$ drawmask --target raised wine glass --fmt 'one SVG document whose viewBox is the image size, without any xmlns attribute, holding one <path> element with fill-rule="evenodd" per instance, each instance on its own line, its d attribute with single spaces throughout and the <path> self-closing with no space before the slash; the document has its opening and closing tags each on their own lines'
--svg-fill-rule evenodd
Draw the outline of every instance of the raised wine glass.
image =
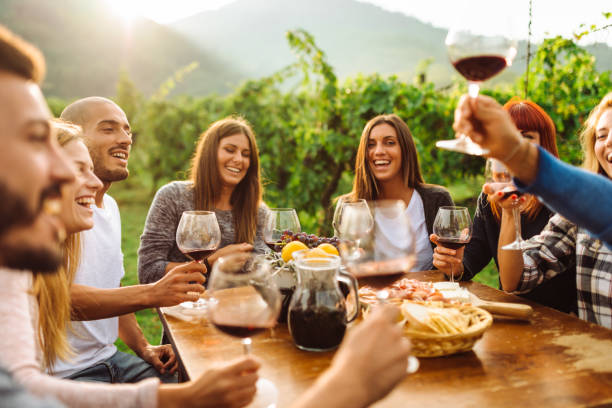
<svg viewBox="0 0 612 408">
<path fill-rule="evenodd" d="M 281 303 L 281 294 L 272 277 L 272 267 L 263 255 L 237 253 L 219 258 L 215 263 L 208 288 L 210 297 L 208 309 L 209 319 L 216 328 L 226 334 L 242 339 L 243 351 L 247 356 L 251 351 L 251 336 L 274 327 L 280 311 Z M 257 391 L 254 406 L 275 407 L 278 392 L 275 386 L 271 381 L 260 378 L 257 383 Z"/>
<path fill-rule="evenodd" d="M 452 249 L 457 250 L 465 246 L 470 241 L 472 233 L 472 224 L 469 212 L 466 207 L 446 206 L 441 206 L 438 210 L 433 226 L 433 233 L 438 236 L 438 242 L 441 246 Z M 450 280 L 454 283 L 454 275 L 452 263 L 451 264 L 451 273 Z"/>
<path fill-rule="evenodd" d="M 185 211 L 182 215 L 176 233 L 176 240 L 178 248 L 184 255 L 193 260 L 201 263 L 209 256 L 216 251 L 221 241 L 221 234 L 215 213 L 210 211 Z M 192 309 L 202 309 L 206 307 L 206 303 L 202 298 L 195 302 L 182 302 L 181 306 Z"/>
<path fill-rule="evenodd" d="M 446 38 L 445 43 L 450 60 L 457 71 L 468 80 L 468 95 L 473 98 L 477 97 L 482 82 L 498 74 L 506 67 L 511 65 L 517 51 L 516 41 L 509 36 L 511 28 L 505 15 L 504 20 L 500 21 L 500 26 L 496 28 L 506 33 L 497 35 L 485 32 L 481 27 L 491 29 L 480 21 L 474 21 L 470 18 L 457 18 L 455 26 L 450 29 Z M 465 134 L 458 134 L 456 139 L 438 141 L 435 145 L 439 148 L 474 155 L 484 155 L 489 152 L 475 143 Z M 501 13 L 493 11 L 490 15 L 495 16 Z M 501 27 L 505 25 L 509 27 Z"/>
<path fill-rule="evenodd" d="M 349 203 L 361 203 L 358 205 L 367 205 L 366 200 L 362 199 L 353 199 L 345 197 L 338 199 L 335 209 L 333 217 L 332 224 L 334 231 L 334 235 L 340 237 L 340 225 L 342 217 L 342 212 L 344 204 Z"/>
<path fill-rule="evenodd" d="M 486 163 L 485 170 L 486 183 L 501 183 L 506 185 L 502 187 L 503 196 L 503 200 L 513 195 L 517 197 L 513 204 L 512 210 L 515 226 L 515 240 L 512 242 L 502 247 L 503 250 L 523 250 L 531 247 L 526 241 L 522 239 L 521 226 L 521 218 L 518 199 L 522 194 L 512 182 L 512 175 L 505 165 L 496 159 L 489 158 Z"/>
<path fill-rule="evenodd" d="M 298 216 L 295 209 L 291 208 L 273 208 L 269 210 L 264 229 L 264 240 L 267 246 L 274 252 L 280 252 L 283 244 L 281 241 L 282 237 L 286 232 L 297 233 L 301 231 L 301 228 Z"/>
</svg>

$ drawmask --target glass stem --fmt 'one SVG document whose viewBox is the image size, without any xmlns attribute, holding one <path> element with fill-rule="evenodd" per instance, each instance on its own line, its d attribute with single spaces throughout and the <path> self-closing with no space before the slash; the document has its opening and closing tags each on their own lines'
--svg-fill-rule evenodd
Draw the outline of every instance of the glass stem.
<svg viewBox="0 0 612 408">
<path fill-rule="evenodd" d="M 450 266 L 451 272 L 450 277 L 450 281 L 453 282 L 454 282 L 454 275 L 453 264 L 451 261 Z"/>
<path fill-rule="evenodd" d="M 251 349 L 252 341 L 250 337 L 242 339 L 243 351 L 244 354 L 248 356 L 249 355 L 251 354 Z"/>
<path fill-rule="evenodd" d="M 522 239 L 521 226 L 520 214 L 519 210 L 518 205 L 513 208 L 513 216 L 515 225 L 515 229 L 516 237 L 515 242 L 519 243 Z"/>
<path fill-rule="evenodd" d="M 468 93 L 471 98 L 476 98 L 478 95 L 480 86 L 478 82 L 474 82 L 470 81 L 468 84 Z"/>
</svg>

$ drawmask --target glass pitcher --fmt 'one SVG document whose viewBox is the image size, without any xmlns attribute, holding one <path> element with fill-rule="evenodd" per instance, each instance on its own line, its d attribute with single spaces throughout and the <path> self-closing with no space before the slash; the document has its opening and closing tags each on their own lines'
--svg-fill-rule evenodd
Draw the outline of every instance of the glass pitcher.
<svg viewBox="0 0 612 408">
<path fill-rule="evenodd" d="M 288 322 L 290 332 L 297 347 L 303 350 L 312 351 L 325 351 L 334 349 L 341 343 L 348 323 L 355 319 L 359 313 L 358 288 L 356 279 L 352 276 L 340 271 L 340 258 L 332 255 L 325 257 L 308 257 L 303 255 L 295 257 L 295 268 L 297 272 L 297 286 L 292 297 L 289 307 Z M 347 316 L 347 302 L 339 287 L 339 280 L 347 285 L 352 296 L 346 298 L 354 300 L 354 310 L 351 310 L 351 317 Z"/>
</svg>

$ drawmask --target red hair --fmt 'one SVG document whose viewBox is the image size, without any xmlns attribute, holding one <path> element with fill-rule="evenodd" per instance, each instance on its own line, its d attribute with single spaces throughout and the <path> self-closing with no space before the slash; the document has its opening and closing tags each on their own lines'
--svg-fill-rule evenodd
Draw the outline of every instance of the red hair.
<svg viewBox="0 0 612 408">
<path fill-rule="evenodd" d="M 510 115 L 517 128 L 522 131 L 537 131 L 540 136 L 540 145 L 546 150 L 556 157 L 559 158 L 556 142 L 556 129 L 554 123 L 550 117 L 540 106 L 533 102 L 528 100 L 524 100 L 514 97 L 506 103 L 503 107 Z"/>
<path fill-rule="evenodd" d="M 538 105 L 531 101 L 514 97 L 507 102 L 503 107 L 510 115 L 517 128 L 522 131 L 535 131 L 539 133 L 540 139 L 540 146 L 556 157 L 559 158 L 556 140 L 556 129 L 554 123 L 548 114 Z M 527 214 L 529 219 L 534 219 L 540 211 L 542 205 L 535 196 L 531 196 L 521 212 Z M 492 204 L 492 212 L 499 221 L 502 212 L 498 206 Z"/>
</svg>

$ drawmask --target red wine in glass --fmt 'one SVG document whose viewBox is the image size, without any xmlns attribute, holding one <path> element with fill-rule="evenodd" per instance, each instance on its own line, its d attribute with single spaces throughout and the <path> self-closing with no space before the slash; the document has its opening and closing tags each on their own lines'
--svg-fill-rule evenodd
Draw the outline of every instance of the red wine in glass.
<svg viewBox="0 0 612 408">
<path fill-rule="evenodd" d="M 449 248 L 455 250 L 459 249 L 463 247 L 467 244 L 468 244 L 470 240 L 465 240 L 454 238 L 445 238 L 439 237 L 438 242 L 444 247 Z"/>
<path fill-rule="evenodd" d="M 214 319 L 212 322 L 217 329 L 231 336 L 241 338 L 248 338 L 264 331 L 271 327 L 259 326 L 255 326 L 251 324 L 240 325 L 239 323 L 233 324 L 225 324 L 217 323 Z"/>
<path fill-rule="evenodd" d="M 283 246 L 283 242 L 281 241 L 271 241 L 273 242 L 265 241 L 266 245 L 274 252 L 279 252 L 281 251 Z"/>
<path fill-rule="evenodd" d="M 182 213 L 176 232 L 176 239 L 177 247 L 188 257 L 197 262 L 201 262 L 213 253 L 219 247 L 221 240 L 221 234 L 216 217 L 215 213 L 210 211 L 186 211 Z M 201 299 L 195 302 L 183 302 L 181 305 L 186 308 L 197 309 L 205 309 L 206 303 Z"/>
<path fill-rule="evenodd" d="M 450 60 L 457 71 L 469 81 L 468 92 L 471 98 L 477 98 L 482 82 L 498 74 L 511 63 L 516 54 L 516 42 L 504 35 L 485 34 L 477 32 L 479 25 L 462 19 L 458 19 L 457 27 L 450 29 L 446 38 L 445 42 Z M 484 155 L 488 153 L 488 149 L 483 149 L 464 134 L 457 134 L 456 139 L 438 141 L 435 145 L 439 148 L 474 155 Z"/>
<path fill-rule="evenodd" d="M 216 251 L 216 247 L 212 249 L 197 249 L 193 250 L 189 249 L 185 250 L 181 249 L 181 251 L 184 255 L 193 260 L 200 263 L 206 259 L 213 253 Z"/>
<path fill-rule="evenodd" d="M 505 58 L 501 56 L 491 55 L 483 55 L 481 56 L 474 56 L 463 58 L 453 62 L 455 69 L 464 77 L 469 81 L 479 82 L 484 81 L 498 74 L 507 66 L 507 62 Z"/>
</svg>

